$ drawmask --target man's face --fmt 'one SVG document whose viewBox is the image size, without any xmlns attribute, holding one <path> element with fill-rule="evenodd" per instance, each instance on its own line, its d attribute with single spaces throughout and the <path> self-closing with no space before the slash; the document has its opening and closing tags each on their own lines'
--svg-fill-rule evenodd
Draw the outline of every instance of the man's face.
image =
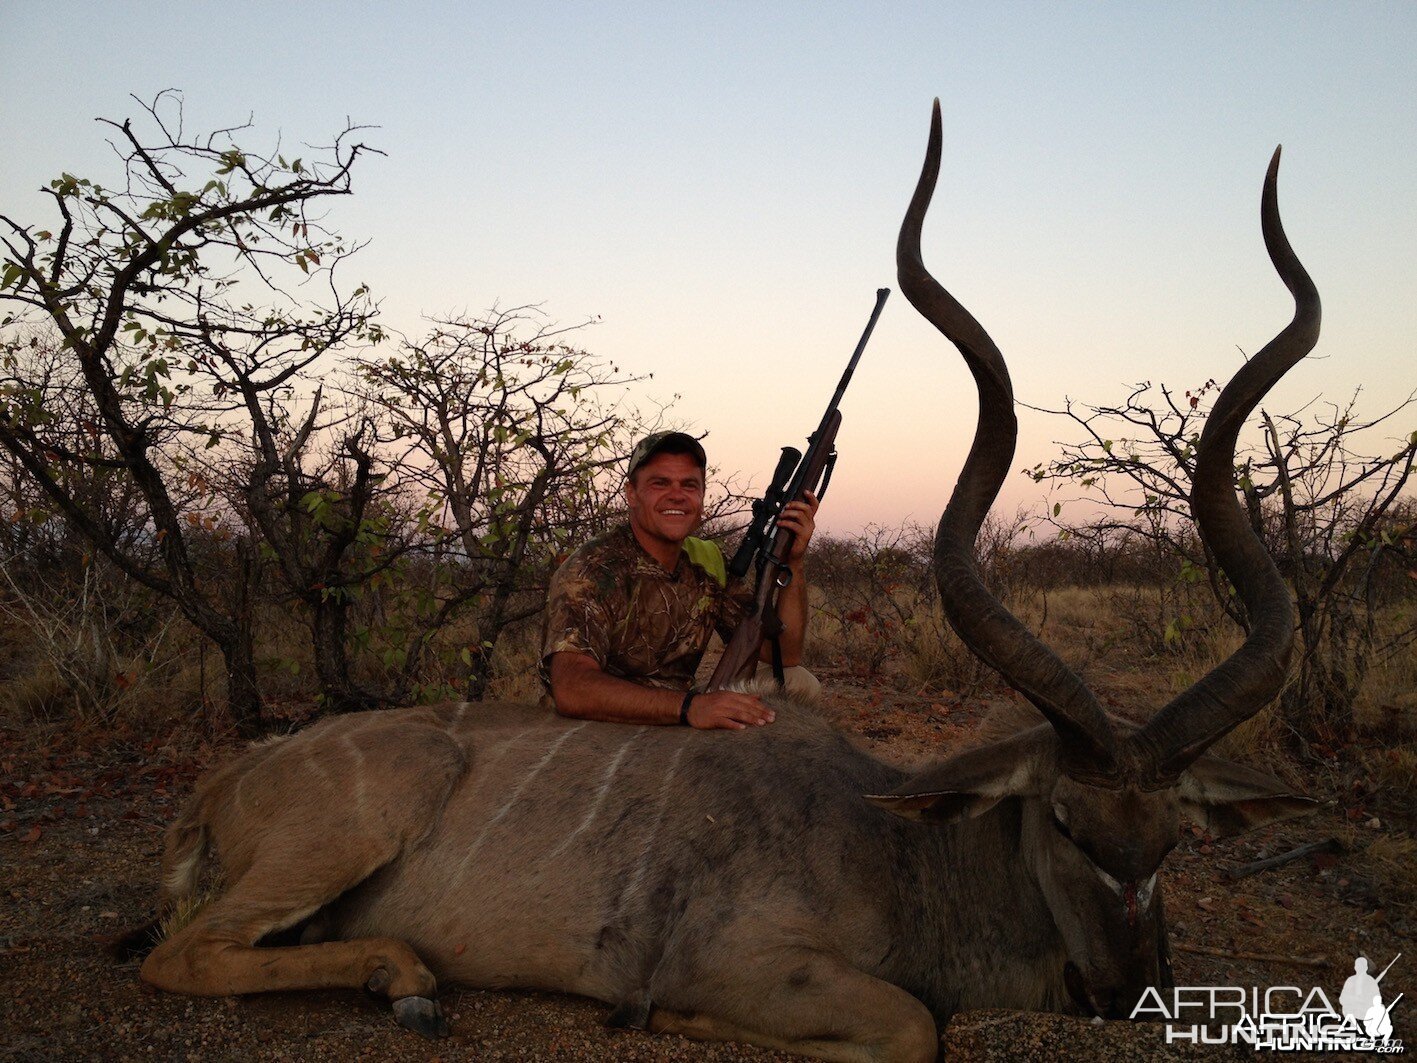
<svg viewBox="0 0 1417 1063">
<path fill-rule="evenodd" d="M 704 493 L 704 475 L 694 458 L 686 454 L 657 454 L 638 468 L 632 480 L 626 482 L 625 492 L 632 525 L 643 534 L 667 542 L 678 544 L 695 531 L 701 522 Z"/>
</svg>

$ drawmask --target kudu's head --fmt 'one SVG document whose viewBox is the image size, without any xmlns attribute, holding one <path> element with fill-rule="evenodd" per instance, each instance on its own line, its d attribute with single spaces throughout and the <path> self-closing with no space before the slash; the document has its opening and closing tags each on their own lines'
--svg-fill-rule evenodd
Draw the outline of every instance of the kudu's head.
<svg viewBox="0 0 1417 1063">
<path fill-rule="evenodd" d="M 971 450 L 939 526 L 933 558 L 944 611 L 960 638 L 1042 714 L 1046 724 L 958 754 L 876 802 L 901 815 L 941 823 L 979 815 L 1005 799 L 1019 799 L 1022 850 L 1058 927 L 1068 958 L 1067 986 L 1079 1005 L 1103 1015 L 1126 1016 L 1147 985 L 1165 985 L 1163 924 L 1155 875 L 1178 838 L 1183 817 L 1220 837 L 1303 812 L 1313 805 L 1267 774 L 1204 754 L 1208 747 L 1272 700 L 1286 677 L 1293 638 L 1292 608 L 1285 583 L 1244 517 L 1232 487 L 1236 436 L 1251 411 L 1275 382 L 1313 348 L 1319 334 L 1319 296 L 1283 233 L 1275 195 L 1279 150 L 1270 163 L 1262 197 L 1262 229 L 1272 262 L 1296 301 L 1295 318 L 1229 381 L 1207 419 L 1197 454 L 1191 506 L 1200 534 L 1241 597 L 1251 622 L 1248 638 L 1234 654 L 1138 727 L 1109 716 L 1078 676 L 1019 622 L 982 584 L 973 560 L 974 539 L 1013 462 L 1017 427 L 1011 383 L 1003 358 L 985 330 L 926 270 L 920 253 L 921 228 L 940 168 L 941 118 L 936 100 L 925 164 L 900 232 L 897 253 L 899 285 L 913 305 L 960 350 L 979 392 L 979 421 Z"/>
</svg>

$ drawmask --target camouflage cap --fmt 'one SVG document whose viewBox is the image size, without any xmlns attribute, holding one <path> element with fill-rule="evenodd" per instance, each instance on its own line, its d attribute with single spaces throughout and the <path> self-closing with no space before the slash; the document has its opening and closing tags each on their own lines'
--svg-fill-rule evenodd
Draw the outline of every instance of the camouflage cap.
<svg viewBox="0 0 1417 1063">
<path fill-rule="evenodd" d="M 687 453 L 706 471 L 706 453 L 697 439 L 685 433 L 676 431 L 664 431 L 650 434 L 639 441 L 631 452 L 626 473 L 627 479 L 632 478 L 637 469 L 657 453 L 672 445 L 673 451 Z"/>
</svg>

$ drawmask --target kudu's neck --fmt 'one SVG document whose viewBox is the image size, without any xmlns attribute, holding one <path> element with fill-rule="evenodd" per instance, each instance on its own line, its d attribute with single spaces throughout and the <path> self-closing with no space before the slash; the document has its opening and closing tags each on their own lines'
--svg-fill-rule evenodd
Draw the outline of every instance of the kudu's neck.
<svg viewBox="0 0 1417 1063">
<path fill-rule="evenodd" d="M 882 962 L 880 974 L 918 996 L 940 1019 L 969 1006 L 1001 1006 L 1032 1010 L 1058 1007 L 1063 999 L 1063 944 L 1023 848 L 1020 799 L 1007 799 L 979 817 L 942 826 L 900 821 L 895 834 L 900 861 L 892 891 L 892 946 Z"/>
</svg>

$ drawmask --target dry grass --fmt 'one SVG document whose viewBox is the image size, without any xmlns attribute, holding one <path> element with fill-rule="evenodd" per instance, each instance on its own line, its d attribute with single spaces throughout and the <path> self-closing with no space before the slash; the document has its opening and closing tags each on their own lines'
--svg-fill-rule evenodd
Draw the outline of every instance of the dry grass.
<svg viewBox="0 0 1417 1063">
<path fill-rule="evenodd" d="M 103 671 L 61 672 L 52 656 L 31 647 L 30 652 L 11 655 L 4 683 L 0 683 L 0 726 L 17 733 L 43 735 L 55 729 L 77 726 L 98 728 L 137 724 L 150 731 L 165 731 L 190 718 L 202 703 L 202 681 L 196 637 L 185 625 L 173 625 L 177 630 L 147 652 L 122 656 L 105 663 Z M 220 698 L 220 666 L 207 678 L 208 698 Z M 12 640 L 25 638 L 24 631 L 8 633 Z"/>
<path fill-rule="evenodd" d="M 1166 639 L 1161 621 L 1175 605 L 1165 589 L 1128 586 L 1066 587 L 1044 592 L 1025 592 L 1007 603 L 1021 622 L 1093 685 L 1117 702 L 1157 704 L 1186 688 L 1237 647 L 1242 636 L 1215 616 L 1203 615 L 1198 608 L 1179 615 L 1176 637 Z M 814 616 L 809 653 L 814 663 L 831 663 L 859 673 L 865 661 L 883 660 L 885 673 L 904 676 L 912 686 L 958 692 L 970 688 L 997 685 L 998 679 L 979 664 L 948 627 L 937 607 L 923 600 L 894 597 L 890 611 L 904 613 L 904 621 L 889 625 L 846 622 L 819 609 Z"/>
<path fill-rule="evenodd" d="M 1354 856 L 1354 871 L 1367 880 L 1376 895 L 1386 904 L 1404 906 L 1417 904 L 1417 840 L 1402 831 L 1381 834 Z"/>
<path fill-rule="evenodd" d="M 1366 778 L 1369 805 L 1373 811 L 1379 814 L 1384 825 L 1391 830 L 1417 832 L 1417 743 L 1407 741 L 1385 748 L 1368 748 L 1363 751 L 1361 766 Z M 1417 884 L 1417 860 L 1410 860 L 1406 874 Z"/>
<path fill-rule="evenodd" d="M 1242 635 L 1194 592 L 1188 605 L 1169 587 L 1118 585 L 1015 592 L 1007 603 L 1025 625 L 1079 672 L 1112 712 L 1145 716 L 1186 688 L 1237 648 Z M 125 681 L 103 705 L 86 704 L 13 625 L 0 634 L 0 726 L 16 732 L 46 731 L 78 723 L 131 726 L 146 733 L 169 732 L 204 716 L 203 706 L 221 706 L 225 699 L 222 658 L 217 651 L 179 621 L 154 659 L 124 661 Z M 933 603 L 916 587 L 898 584 L 870 615 L 829 609 L 818 588 L 813 588 L 814 617 L 806 654 L 809 667 L 889 680 L 901 691 L 969 701 L 998 697 L 1003 682 L 964 647 Z M 269 609 L 258 618 L 257 662 L 263 691 L 274 717 L 303 718 L 319 694 L 306 627 L 288 611 Z M 1395 653 L 1374 662 L 1355 709 L 1361 733 L 1390 746 L 1396 738 L 1417 735 L 1417 653 Z M 535 702 L 542 693 L 537 673 L 538 626 L 533 622 L 506 634 L 497 649 L 488 697 Z M 1275 752 L 1289 735 L 1275 711 L 1266 710 L 1237 728 L 1216 747 L 1221 755 L 1278 768 Z M 474 635 L 455 624 L 426 657 L 425 682 L 412 700 L 433 701 L 457 697 L 455 652 Z M 1412 793 L 1417 756 L 1410 744 L 1375 762 L 1373 772 L 1389 793 Z M 379 688 L 393 673 L 372 652 L 362 656 L 360 675 Z M 1396 607 L 1383 615 L 1384 628 L 1396 634 L 1412 619 Z"/>
<path fill-rule="evenodd" d="M 538 701 L 544 692 L 537 671 L 540 654 L 540 634 L 527 631 L 516 635 L 505 636 L 498 647 L 494 661 L 494 675 L 489 687 L 489 696 L 498 699 L 528 702 Z"/>
<path fill-rule="evenodd" d="M 1261 766 L 1302 790 L 1306 788 L 1301 772 L 1285 758 L 1276 753 L 1284 748 L 1284 727 L 1276 710 L 1271 706 L 1245 721 L 1215 744 L 1213 752 L 1222 757 Z"/>
<path fill-rule="evenodd" d="M 72 713 L 81 713 L 82 709 L 70 687 L 47 662 L 40 662 L 31 670 L 7 681 L 0 690 L 0 719 L 9 730 L 22 731 L 45 726 L 62 720 Z"/>
<path fill-rule="evenodd" d="M 1375 783 L 1383 793 L 1417 795 L 1417 744 L 1408 742 L 1375 754 L 1375 768 L 1373 775 Z"/>
<path fill-rule="evenodd" d="M 1376 735 L 1417 738 L 1417 652 L 1411 644 L 1395 648 L 1372 662 L 1354 707 L 1355 718 L 1359 729 Z M 1414 621 L 1411 607 L 1389 609 L 1380 614 L 1380 623 L 1384 632 L 1396 632 L 1410 628 Z"/>
<path fill-rule="evenodd" d="M 1019 593 L 1007 604 L 1026 626 L 1084 678 L 1112 712 L 1145 717 L 1201 678 L 1240 646 L 1244 634 L 1194 589 L 1187 601 L 1172 587 L 1117 585 L 1102 587 L 1066 587 L 1044 592 Z M 881 672 L 896 679 L 899 688 L 967 699 L 997 697 L 1004 684 L 964 648 L 935 607 L 918 600 L 908 622 L 893 632 L 862 624 L 844 624 L 819 610 L 813 621 L 808 663 L 835 665 L 857 673 L 859 662 L 878 657 L 886 662 Z M 1386 742 L 1417 733 L 1417 656 L 1410 648 L 1377 661 L 1368 675 L 1357 710 L 1362 734 Z M 1304 790 L 1313 774 L 1277 752 L 1290 745 L 1292 736 L 1278 710 L 1271 706 L 1240 725 L 1214 747 L 1221 756 L 1261 766 Z M 1417 759 L 1410 746 L 1380 760 L 1374 771 L 1388 795 L 1411 794 Z M 1381 620 L 1390 639 L 1412 622 L 1401 610 L 1391 610 Z M 886 640 L 886 646 L 864 645 L 872 638 Z"/>
<path fill-rule="evenodd" d="M 89 727 L 153 734 L 173 733 L 201 720 L 222 727 L 220 711 L 226 700 L 225 666 L 220 651 L 179 618 L 173 620 L 163 641 L 148 655 L 131 655 L 110 661 L 103 673 L 78 687 L 55 667 L 51 653 L 37 643 L 40 635 L 23 624 L 0 620 L 0 728 L 44 743 L 56 730 Z M 269 608 L 257 614 L 255 660 L 263 698 L 273 719 L 306 719 L 320 692 L 308 627 L 287 609 Z M 535 669 L 540 636 L 533 623 L 505 635 L 494 660 L 495 676 L 488 696 L 533 701 L 541 695 Z M 424 683 L 409 700 L 423 702 L 454 699 L 458 679 L 457 650 L 476 639 L 470 625 L 454 625 L 440 634 L 440 643 L 424 654 Z M 373 689 L 387 689 L 395 677 L 396 666 L 382 662 L 377 651 L 355 656 L 355 674 Z"/>
<path fill-rule="evenodd" d="M 179 898 L 158 918 L 158 940 L 164 940 L 177 933 L 190 924 L 199 912 L 223 893 L 224 883 L 218 880 L 213 882 L 205 889 L 197 893 Z"/>
</svg>

